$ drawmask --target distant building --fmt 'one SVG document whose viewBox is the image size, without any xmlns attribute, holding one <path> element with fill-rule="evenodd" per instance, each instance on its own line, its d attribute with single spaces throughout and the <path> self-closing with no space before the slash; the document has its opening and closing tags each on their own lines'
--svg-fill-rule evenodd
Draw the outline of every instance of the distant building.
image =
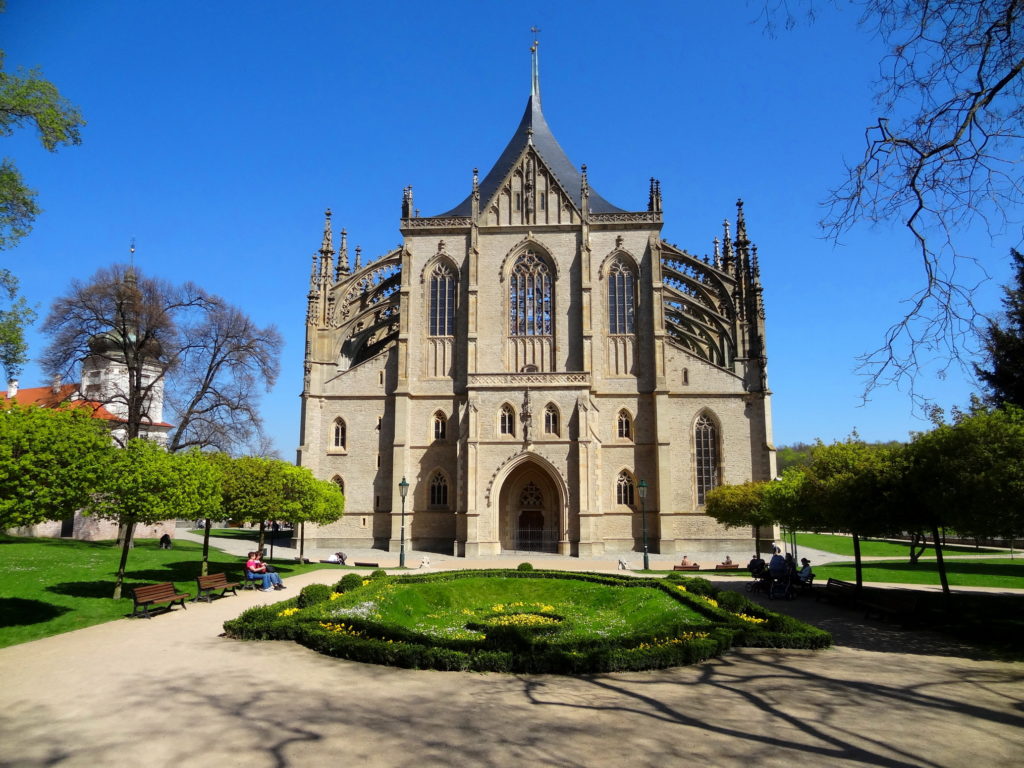
<svg viewBox="0 0 1024 768">
<path fill-rule="evenodd" d="M 307 545 L 398 549 L 401 507 L 398 482 L 407 477 L 406 528 L 409 546 L 472 557 L 511 551 L 544 551 L 583 556 L 642 550 L 645 524 L 650 552 L 687 553 L 694 561 L 752 550 L 755 531 L 725 528 L 703 514 L 706 493 L 719 484 L 771 479 L 775 474 L 761 281 L 756 248 L 749 241 L 741 202 L 733 230 L 727 220 L 711 257 L 700 258 L 664 240 L 660 183 L 652 178 L 645 210 L 618 208 L 590 187 L 585 165 L 577 170 L 555 139 L 542 113 L 535 54 L 533 87 L 522 119 L 502 154 L 481 182 L 475 170 L 468 197 L 448 212 L 423 218 L 414 207 L 412 187 L 403 192 L 400 247 L 364 265 L 359 247 L 351 260 L 344 228 L 337 251 L 329 211 L 319 252 L 314 254 L 308 298 L 299 463 L 344 489 L 347 513 L 337 524 L 306 528 Z"/>
<path fill-rule="evenodd" d="M 127 389 L 127 367 L 107 336 L 100 335 L 90 343 L 92 353 L 82 361 L 82 382 L 63 384 L 55 381 L 51 386 L 20 389 L 18 380 L 8 382 L 8 390 L 0 393 L 0 399 L 21 405 L 48 408 L 73 408 L 85 410 L 93 417 L 105 421 L 115 443 L 123 444 L 126 434 L 124 423 L 127 412 L 126 405 L 118 401 L 118 395 Z M 62 521 L 48 522 L 11 530 L 16 535 L 43 537 L 69 537 L 85 540 L 111 539 L 117 537 L 117 523 L 75 513 Z M 147 409 L 151 420 L 140 436 L 164 444 L 173 425 L 163 421 L 163 380 L 158 378 L 161 370 L 158 358 L 146 362 L 144 376 L 157 377 Z M 135 530 L 137 537 L 148 538 L 174 532 L 173 520 Z"/>
</svg>

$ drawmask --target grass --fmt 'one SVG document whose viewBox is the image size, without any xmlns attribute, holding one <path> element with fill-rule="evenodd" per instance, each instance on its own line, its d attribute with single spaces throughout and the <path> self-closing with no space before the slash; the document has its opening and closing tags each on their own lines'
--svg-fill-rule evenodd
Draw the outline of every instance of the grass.
<svg viewBox="0 0 1024 768">
<path fill-rule="evenodd" d="M 854 553 L 852 537 L 826 534 L 797 533 L 797 547 L 807 547 L 839 555 L 853 557 Z M 885 541 L 861 540 L 861 557 L 906 557 L 909 561 L 909 545 Z M 994 550 L 979 550 L 974 547 L 965 545 L 949 545 L 942 548 L 944 553 L 965 553 L 976 554 L 990 552 Z M 934 549 L 930 545 L 925 548 L 924 557 L 934 557 Z M 1010 550 L 997 550 L 1008 552 Z"/>
<path fill-rule="evenodd" d="M 432 637 L 444 637 L 463 632 L 467 622 L 485 623 L 495 617 L 522 614 L 558 615 L 559 619 L 556 635 L 553 640 L 611 633 L 668 631 L 668 627 L 679 623 L 708 624 L 708 620 L 687 606 L 654 589 L 613 589 L 601 584 L 559 579 L 503 579 L 481 577 L 421 584 L 395 584 L 379 597 L 377 610 L 381 624 L 391 624 Z M 343 601 L 335 607 L 343 609 Z"/>
<path fill-rule="evenodd" d="M 178 540 L 172 550 L 159 550 L 156 540 L 139 540 L 129 555 L 123 592 L 127 597 L 115 601 L 111 597 L 121 550 L 113 541 L 91 542 L 42 538 L 28 538 L 0 535 L 0 559 L 5 577 L 0 581 L 0 648 L 118 619 L 130 614 L 132 609 L 131 587 L 171 580 L 181 592 L 195 593 L 195 580 L 201 565 L 202 544 Z M 242 559 L 211 548 L 209 555 L 209 572 L 225 572 L 232 581 L 242 577 Z M 274 563 L 283 577 L 321 568 L 320 564 L 301 565 L 290 563 Z"/>
<path fill-rule="evenodd" d="M 1024 589 L 1024 559 L 991 558 L 993 559 L 945 560 L 948 580 L 951 586 L 1003 588 Z M 936 560 L 924 561 L 914 564 L 904 561 L 878 562 L 867 562 L 863 564 L 863 580 L 870 582 L 940 585 Z M 813 566 L 817 584 L 824 584 L 829 577 L 849 581 L 855 580 L 855 568 L 853 562 Z"/>
</svg>

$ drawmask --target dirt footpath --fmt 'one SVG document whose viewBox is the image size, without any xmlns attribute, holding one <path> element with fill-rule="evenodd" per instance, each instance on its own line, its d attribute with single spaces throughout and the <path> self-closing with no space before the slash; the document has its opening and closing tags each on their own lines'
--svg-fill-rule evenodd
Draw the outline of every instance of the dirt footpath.
<svg viewBox="0 0 1024 768">
<path fill-rule="evenodd" d="M 288 642 L 242 642 L 219 637 L 223 622 L 250 605 L 275 602 L 283 593 L 247 593 L 144 620 L 123 620 L 0 650 L 0 766 L 176 767 L 365 766 L 657 766 L 873 766 L 1019 766 L 1024 758 L 1024 665 L 956 656 L 962 649 L 886 627 L 864 634 L 853 617 L 805 602 L 844 644 L 823 652 L 747 649 L 702 665 L 656 672 L 567 677 L 409 671 L 330 659 Z M 321 571 L 290 579 L 289 597 L 306 583 L 335 581 L 337 572 Z"/>
</svg>

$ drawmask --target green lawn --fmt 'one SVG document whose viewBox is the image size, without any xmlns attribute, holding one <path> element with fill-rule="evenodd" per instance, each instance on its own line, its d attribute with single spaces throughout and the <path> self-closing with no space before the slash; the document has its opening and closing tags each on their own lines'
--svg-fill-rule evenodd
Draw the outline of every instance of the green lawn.
<svg viewBox="0 0 1024 768">
<path fill-rule="evenodd" d="M 129 596 L 117 601 L 110 598 L 121 552 L 114 542 L 89 542 L 42 538 L 34 539 L 0 535 L 0 558 L 4 576 L 0 583 L 0 648 L 117 619 L 130 614 L 132 609 L 131 587 L 172 580 L 182 592 L 195 593 L 195 580 L 201 565 L 201 544 L 178 540 L 172 550 L 159 550 L 156 540 L 140 540 L 129 555 L 123 594 Z M 210 548 L 210 572 L 227 572 L 230 581 L 242 578 L 242 559 Z M 325 567 L 319 564 L 276 563 L 283 577 Z"/>
<path fill-rule="evenodd" d="M 849 557 L 854 557 L 853 542 L 851 537 L 825 534 L 797 533 L 797 547 L 807 547 Z M 861 556 L 866 557 L 906 557 L 909 561 L 909 545 L 884 541 L 861 540 Z M 978 550 L 974 547 L 963 545 L 950 545 L 943 548 L 943 552 L 982 554 L 993 550 Z M 924 557 L 935 556 L 930 545 L 924 552 Z"/>
<path fill-rule="evenodd" d="M 945 560 L 948 579 L 951 586 L 962 586 L 1024 589 L 1024 559 L 993 558 L 993 559 Z M 863 579 L 867 582 L 926 584 L 936 585 L 940 584 L 936 561 L 921 561 L 915 565 L 905 561 L 864 562 Z M 852 563 L 817 565 L 812 567 L 816 577 L 815 584 L 824 584 L 829 577 L 849 581 L 855 581 L 855 569 Z"/>
</svg>

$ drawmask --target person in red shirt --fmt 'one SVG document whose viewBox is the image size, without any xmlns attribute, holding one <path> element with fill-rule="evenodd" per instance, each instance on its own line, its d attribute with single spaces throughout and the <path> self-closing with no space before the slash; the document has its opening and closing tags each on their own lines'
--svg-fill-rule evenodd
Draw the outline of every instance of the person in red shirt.
<svg viewBox="0 0 1024 768">
<path fill-rule="evenodd" d="M 246 570 L 246 578 L 253 579 L 261 578 L 263 584 L 262 591 L 270 591 L 273 589 L 286 589 L 285 585 L 283 585 L 280 575 L 275 572 L 270 572 L 265 564 L 261 560 L 258 552 L 249 552 L 247 561 L 245 566 Z"/>
</svg>

